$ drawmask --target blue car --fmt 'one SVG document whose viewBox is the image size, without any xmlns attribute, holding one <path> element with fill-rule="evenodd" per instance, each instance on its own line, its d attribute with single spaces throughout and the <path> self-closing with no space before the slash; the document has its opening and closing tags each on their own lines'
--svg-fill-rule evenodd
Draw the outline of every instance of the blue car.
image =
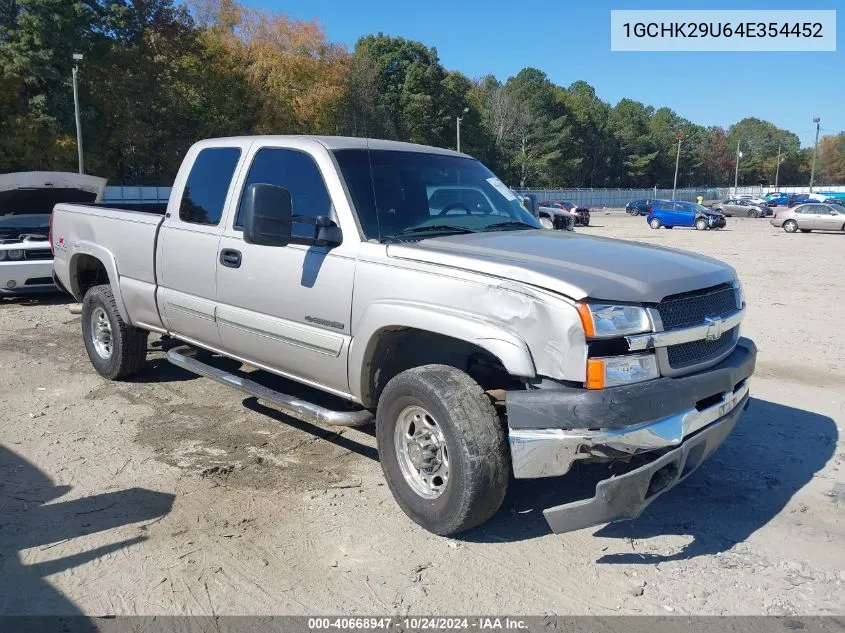
<svg viewBox="0 0 845 633">
<path fill-rule="evenodd" d="M 669 201 L 655 200 L 652 205 L 651 209 L 646 217 L 647 222 L 652 229 L 658 229 L 662 226 L 668 229 L 676 227 L 694 227 L 699 230 L 718 229 L 726 226 L 725 216 L 695 203 L 679 201 Z"/>
</svg>

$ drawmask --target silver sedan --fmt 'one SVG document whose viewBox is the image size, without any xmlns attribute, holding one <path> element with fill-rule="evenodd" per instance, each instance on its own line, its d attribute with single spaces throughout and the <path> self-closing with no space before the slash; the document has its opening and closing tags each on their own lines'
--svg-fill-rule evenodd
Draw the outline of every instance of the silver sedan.
<svg viewBox="0 0 845 633">
<path fill-rule="evenodd" d="M 773 226 L 781 227 L 788 233 L 802 232 L 807 233 L 813 230 L 838 231 L 845 231 L 845 206 L 834 204 L 808 203 L 791 208 L 777 211 L 770 221 Z"/>
<path fill-rule="evenodd" d="M 764 204 L 760 204 L 748 199 L 735 199 L 726 200 L 713 205 L 712 209 L 719 212 L 728 217 L 732 216 L 765 217 L 772 215 L 772 209 Z"/>
</svg>

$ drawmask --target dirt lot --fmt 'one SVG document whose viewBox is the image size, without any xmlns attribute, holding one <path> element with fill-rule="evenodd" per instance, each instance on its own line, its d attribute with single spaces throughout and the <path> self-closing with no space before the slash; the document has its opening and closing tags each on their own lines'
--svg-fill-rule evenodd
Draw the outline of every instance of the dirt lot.
<svg viewBox="0 0 845 633">
<path fill-rule="evenodd" d="M 540 510 L 587 493 L 590 479 L 515 483 L 500 513 L 488 524 L 457 540 L 438 538 L 421 530 L 402 514 L 383 483 L 371 428 L 336 432 L 296 421 L 222 386 L 168 366 L 154 340 L 147 370 L 134 382 L 108 383 L 91 370 L 79 335 L 79 317 L 71 315 L 62 299 L 0 300 L 0 614 L 320 614 L 469 613 L 532 614 L 845 614 L 845 340 L 840 307 L 845 297 L 845 236 L 838 234 L 787 235 L 764 220 L 730 219 L 726 231 L 650 230 L 642 218 L 596 213 L 587 232 L 686 248 L 720 257 L 736 267 L 745 283 L 750 308 L 744 331 L 760 348 L 751 407 L 721 450 L 685 483 L 657 500 L 639 520 L 557 536 L 549 533 Z"/>
</svg>

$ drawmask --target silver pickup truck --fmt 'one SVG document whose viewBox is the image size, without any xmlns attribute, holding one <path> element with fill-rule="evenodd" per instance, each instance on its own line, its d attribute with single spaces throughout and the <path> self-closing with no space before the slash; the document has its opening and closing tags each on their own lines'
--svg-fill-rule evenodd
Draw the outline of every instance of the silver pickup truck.
<svg viewBox="0 0 845 633">
<path fill-rule="evenodd" d="M 175 364 L 272 402 L 284 410 L 319 424 L 375 424 L 381 466 L 394 498 L 409 517 L 434 534 L 453 535 L 483 523 L 501 506 L 510 478 L 560 477 L 588 462 L 609 462 L 608 477 L 597 484 L 595 497 L 545 509 L 545 518 L 556 533 L 637 516 L 651 501 L 689 475 L 723 442 L 748 404 L 757 348 L 738 333 L 746 309 L 742 288 L 733 268 L 714 259 L 670 249 L 543 228 L 508 188 L 478 161 L 453 151 L 388 141 L 330 137 L 268 136 L 206 140 L 191 147 L 179 171 L 164 215 L 66 203 L 55 206 L 52 223 L 55 274 L 60 284 L 82 303 L 82 337 L 93 367 L 107 379 L 122 379 L 144 368 L 149 331 L 181 341 L 166 354 Z M 269 388 L 243 372 L 227 372 L 199 347 L 332 394 L 340 405 L 331 408 Z"/>
</svg>

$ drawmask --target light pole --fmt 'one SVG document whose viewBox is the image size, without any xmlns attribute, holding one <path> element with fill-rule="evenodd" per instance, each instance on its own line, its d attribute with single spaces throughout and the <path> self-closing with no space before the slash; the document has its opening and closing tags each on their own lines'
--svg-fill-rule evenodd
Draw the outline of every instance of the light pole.
<svg viewBox="0 0 845 633">
<path fill-rule="evenodd" d="M 781 144 L 779 144 L 777 159 L 776 173 L 774 185 L 776 191 L 778 187 L 779 171 L 780 165 L 782 161 L 781 156 Z"/>
<path fill-rule="evenodd" d="M 463 116 L 464 115 L 469 112 L 469 108 L 465 107 L 462 112 L 461 116 L 457 116 L 456 119 L 457 127 L 456 125 L 457 143 L 457 151 L 460 152 L 461 150 L 461 124 Z"/>
<path fill-rule="evenodd" d="M 739 161 L 743 155 L 740 149 L 740 140 L 738 140 L 737 147 L 736 157 L 735 178 L 734 192 L 734 196 L 738 196 L 738 173 Z"/>
<path fill-rule="evenodd" d="M 675 198 L 675 194 L 677 185 L 677 181 L 679 165 L 679 159 L 681 148 L 681 144 L 684 137 L 683 133 L 679 131 L 676 135 L 678 143 L 676 158 L 675 172 L 674 176 L 673 187 L 672 200 L 676 199 Z"/>
<path fill-rule="evenodd" d="M 79 105 L 77 76 L 78 74 L 78 64 L 83 58 L 82 53 L 73 53 L 74 65 L 72 71 L 74 104 L 78 154 L 78 170 L 79 174 L 83 174 L 83 154 Z"/>
<path fill-rule="evenodd" d="M 816 131 L 814 147 L 812 160 L 811 173 L 810 184 L 809 189 L 809 193 L 813 193 L 814 176 L 816 160 L 816 155 L 819 135 L 820 123 L 820 117 L 814 117 L 813 121 L 816 125 Z"/>
</svg>

